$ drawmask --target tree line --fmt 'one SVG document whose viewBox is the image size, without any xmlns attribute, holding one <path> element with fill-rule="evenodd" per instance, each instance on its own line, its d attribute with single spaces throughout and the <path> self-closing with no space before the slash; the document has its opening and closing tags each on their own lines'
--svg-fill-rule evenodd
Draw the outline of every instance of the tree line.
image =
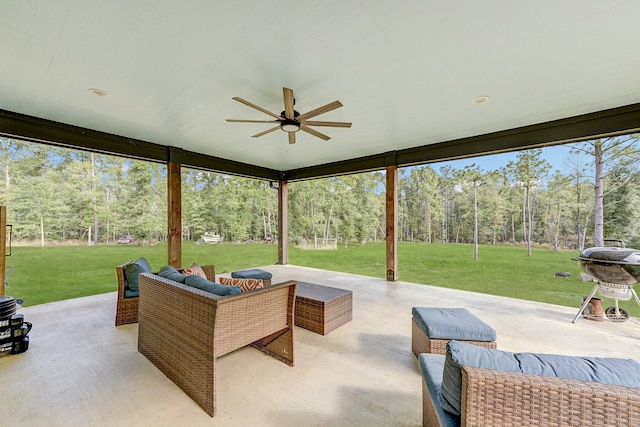
<svg viewBox="0 0 640 427">
<path fill-rule="evenodd" d="M 639 246 L 640 216 L 640 177 L 638 173 L 638 135 L 629 135 L 574 144 L 560 171 L 553 168 L 543 158 L 541 149 L 522 151 L 511 161 L 497 170 L 485 171 L 474 165 L 458 169 L 449 166 L 427 165 L 400 168 L 398 181 L 399 217 L 399 241 L 526 245 L 530 252 L 533 245 L 581 249 L 605 238 L 622 238 L 629 245 Z M 167 231 L 166 165 L 9 139 L 0 139 L 1 168 L 4 180 L 0 193 L 0 203 L 7 206 L 14 240 L 42 244 L 71 240 L 91 244 L 113 244 L 119 236 L 131 234 L 141 242 L 152 243 L 165 240 Z M 289 183 L 289 243 L 304 244 L 318 238 L 334 238 L 348 245 L 385 239 L 385 172 L 370 172 Z M 183 235 L 185 240 L 197 241 L 204 232 L 218 233 L 227 242 L 263 241 L 266 236 L 277 236 L 277 193 L 273 183 L 207 171 L 182 168 L 182 199 Z"/>
</svg>

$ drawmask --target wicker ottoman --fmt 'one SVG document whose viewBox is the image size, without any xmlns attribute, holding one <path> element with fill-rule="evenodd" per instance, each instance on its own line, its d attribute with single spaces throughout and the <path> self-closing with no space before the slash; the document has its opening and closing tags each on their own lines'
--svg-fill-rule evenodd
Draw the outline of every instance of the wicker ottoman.
<svg viewBox="0 0 640 427">
<path fill-rule="evenodd" d="M 258 279 L 263 281 L 264 285 L 267 286 L 271 285 L 272 274 L 264 270 L 260 269 L 250 269 L 246 270 L 243 270 L 230 273 L 232 278 Z"/>
<path fill-rule="evenodd" d="M 412 351 L 417 356 L 422 353 L 446 354 L 446 345 L 451 339 L 488 348 L 496 348 L 496 331 L 464 308 L 439 308 L 413 307 L 412 312 Z"/>
<path fill-rule="evenodd" d="M 339 327 L 352 320 L 352 291 L 309 283 L 303 282 L 297 282 L 295 309 L 295 325 L 322 335 L 326 335 Z"/>
</svg>

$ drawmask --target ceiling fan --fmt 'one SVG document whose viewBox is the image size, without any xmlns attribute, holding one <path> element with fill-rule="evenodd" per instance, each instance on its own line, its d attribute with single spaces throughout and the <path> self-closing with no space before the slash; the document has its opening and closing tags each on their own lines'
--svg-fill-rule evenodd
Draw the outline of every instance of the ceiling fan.
<svg viewBox="0 0 640 427">
<path fill-rule="evenodd" d="M 296 141 L 295 134 L 299 129 L 326 141 L 330 139 L 330 137 L 309 127 L 312 126 L 343 127 L 350 128 L 352 124 L 347 122 L 313 121 L 309 119 L 343 106 L 340 101 L 336 101 L 302 114 L 294 110 L 295 101 L 292 89 L 287 88 L 283 88 L 284 108 L 280 115 L 271 112 L 239 97 L 234 97 L 233 99 L 250 107 L 260 111 L 274 118 L 276 120 L 257 120 L 225 119 L 229 122 L 258 123 L 277 123 L 276 126 L 252 136 L 256 138 L 274 131 L 280 129 L 288 133 L 289 144 L 294 144 Z"/>
</svg>

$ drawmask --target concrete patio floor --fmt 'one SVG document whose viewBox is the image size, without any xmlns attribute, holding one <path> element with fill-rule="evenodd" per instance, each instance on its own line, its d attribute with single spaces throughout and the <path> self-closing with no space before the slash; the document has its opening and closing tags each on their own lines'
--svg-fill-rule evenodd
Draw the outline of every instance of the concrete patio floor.
<svg viewBox="0 0 640 427">
<path fill-rule="evenodd" d="M 580 317 L 574 325 L 570 322 L 579 309 L 524 301 L 401 282 L 390 283 L 380 279 L 293 266 L 260 267 L 273 273 L 273 283 L 291 279 L 353 290 L 353 320 L 325 336 L 295 327 L 295 367 L 289 367 L 248 346 L 218 359 L 217 415 L 213 419 L 137 351 L 137 324 L 114 327 L 116 293 L 111 293 L 19 309 L 33 326 L 29 350 L 25 354 L 0 356 L 1 426 L 417 426 L 421 425 L 421 376 L 411 349 L 411 310 L 412 306 L 465 307 L 497 331 L 499 350 L 632 358 L 640 360 L 640 319 L 634 318 L 622 323 L 589 321 Z"/>
</svg>

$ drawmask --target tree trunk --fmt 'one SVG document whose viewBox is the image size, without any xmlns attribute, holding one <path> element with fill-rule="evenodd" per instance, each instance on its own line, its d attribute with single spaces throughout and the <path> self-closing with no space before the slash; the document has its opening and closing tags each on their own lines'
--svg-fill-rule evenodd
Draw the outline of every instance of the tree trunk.
<svg viewBox="0 0 640 427">
<path fill-rule="evenodd" d="M 44 217 L 42 213 L 40 215 L 40 229 L 41 243 L 41 247 L 44 247 L 45 245 L 44 225 Z"/>
<path fill-rule="evenodd" d="M 531 206 L 531 198 L 530 193 L 528 187 L 526 191 L 528 196 L 526 197 L 527 201 L 528 219 L 528 229 L 527 240 L 528 256 L 532 256 L 532 238 L 533 218 L 533 214 Z"/>
<path fill-rule="evenodd" d="M 603 187 L 604 183 L 603 170 L 603 162 L 602 141 L 597 139 L 594 143 L 595 180 L 594 192 L 595 196 L 594 215 L 594 246 L 599 247 L 604 245 L 604 219 L 603 196 Z"/>
<path fill-rule="evenodd" d="M 475 182 L 473 187 L 474 191 L 474 237 L 473 235 L 474 243 L 474 260 L 478 260 L 478 219 L 477 196 L 477 186 Z"/>
<path fill-rule="evenodd" d="M 527 189 L 525 186 L 523 190 L 522 212 L 522 238 L 525 242 L 527 239 L 527 208 L 526 210 L 527 202 Z"/>
<path fill-rule="evenodd" d="M 325 224 L 324 239 L 328 239 L 329 238 L 330 230 L 331 218 L 332 220 L 333 203 L 330 208 L 328 216 Z"/>
<path fill-rule="evenodd" d="M 99 224 L 98 211 L 96 191 L 95 164 L 95 154 L 91 152 L 90 156 L 91 166 L 91 179 L 92 201 L 94 215 L 93 236 L 93 244 L 97 244 L 99 235 Z M 91 241 L 88 243 L 91 244 Z"/>
</svg>

